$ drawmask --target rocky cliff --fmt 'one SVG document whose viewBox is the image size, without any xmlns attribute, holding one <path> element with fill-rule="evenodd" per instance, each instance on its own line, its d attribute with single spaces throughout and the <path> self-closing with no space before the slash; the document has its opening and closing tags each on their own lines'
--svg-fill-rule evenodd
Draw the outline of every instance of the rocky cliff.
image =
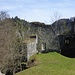
<svg viewBox="0 0 75 75">
<path fill-rule="evenodd" d="M 41 46 L 43 44 L 45 45 L 45 48 L 46 50 L 57 50 L 56 42 L 57 40 L 55 40 L 56 34 L 55 34 L 55 31 L 53 29 L 51 25 L 46 25 L 42 23 L 39 23 L 39 22 L 32 22 L 32 23 L 30 23 L 30 27 L 31 27 L 30 32 L 38 35 L 38 45 L 37 46 L 38 46 L 38 50 L 41 51 Z M 55 41 L 54 41 L 55 40 Z"/>
</svg>

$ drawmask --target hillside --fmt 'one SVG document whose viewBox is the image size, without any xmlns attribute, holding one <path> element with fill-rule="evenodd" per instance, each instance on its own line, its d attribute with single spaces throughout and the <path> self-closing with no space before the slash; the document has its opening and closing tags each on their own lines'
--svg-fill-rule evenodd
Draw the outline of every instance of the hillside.
<svg viewBox="0 0 75 75">
<path fill-rule="evenodd" d="M 75 17 L 68 19 L 59 19 L 59 20 L 54 22 L 52 25 L 53 29 L 55 30 L 56 34 L 69 34 L 74 33 L 74 21 Z"/>
<path fill-rule="evenodd" d="M 74 68 L 75 64 L 75 58 L 68 58 L 61 55 L 55 52 L 51 52 L 51 53 L 42 54 L 38 54 L 32 57 L 33 58 L 35 58 L 38 63 L 38 65 L 25 70 L 18 73 L 15 75 L 75 75 L 75 66 Z"/>
<path fill-rule="evenodd" d="M 26 42 L 25 43 L 23 42 L 28 40 L 25 39 L 30 38 L 31 35 L 37 35 L 38 41 L 36 48 L 36 49 L 38 52 L 42 52 L 42 45 L 43 45 L 45 52 L 52 51 L 58 51 L 58 52 L 60 51 L 59 38 L 57 36 L 59 35 L 56 35 L 60 32 L 59 36 L 61 34 L 66 34 L 71 33 L 69 34 L 73 33 L 74 30 L 75 20 L 73 21 L 72 21 L 68 19 L 61 19 L 55 22 L 51 25 L 47 25 L 43 23 L 37 22 L 31 22 L 31 23 L 21 19 L 16 16 L 15 18 L 6 18 L 2 20 L 0 20 L 0 68 L 1 72 L 6 73 L 7 70 L 9 70 L 13 72 L 14 70 L 14 73 L 18 72 L 18 66 L 20 67 L 19 70 L 19 71 L 22 70 L 21 67 L 22 69 L 21 64 L 23 62 L 27 62 L 27 49 Z M 32 52 L 31 48 L 30 51 Z"/>
</svg>

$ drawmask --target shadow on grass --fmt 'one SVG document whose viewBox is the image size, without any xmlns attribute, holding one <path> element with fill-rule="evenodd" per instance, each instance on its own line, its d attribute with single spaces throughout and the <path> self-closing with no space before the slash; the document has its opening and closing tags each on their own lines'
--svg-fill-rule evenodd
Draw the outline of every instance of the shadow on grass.
<svg viewBox="0 0 75 75">
<path fill-rule="evenodd" d="M 45 50 L 40 53 L 47 53 L 52 52 L 56 52 L 66 57 L 71 58 L 75 58 L 75 50 L 73 49 L 74 50 L 70 49 L 72 50 L 67 49 L 69 50 L 65 50 L 59 51 L 61 50 L 56 50 L 48 49 L 50 50 Z"/>
</svg>

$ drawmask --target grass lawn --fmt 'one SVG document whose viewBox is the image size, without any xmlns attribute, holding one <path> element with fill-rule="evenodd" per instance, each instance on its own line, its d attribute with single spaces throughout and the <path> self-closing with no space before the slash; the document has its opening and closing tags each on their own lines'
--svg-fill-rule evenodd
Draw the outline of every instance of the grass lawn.
<svg viewBox="0 0 75 75">
<path fill-rule="evenodd" d="M 49 52 L 51 53 L 41 54 L 37 54 L 34 56 L 32 57 L 35 58 L 38 63 L 38 65 L 30 68 L 22 71 L 16 74 L 17 75 L 75 75 L 75 58 L 68 58 L 61 55 L 55 52 Z"/>
</svg>

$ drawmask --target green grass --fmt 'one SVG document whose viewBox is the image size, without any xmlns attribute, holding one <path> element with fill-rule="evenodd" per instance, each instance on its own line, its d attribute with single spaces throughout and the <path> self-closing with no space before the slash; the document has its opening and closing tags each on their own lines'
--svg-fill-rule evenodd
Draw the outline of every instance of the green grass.
<svg viewBox="0 0 75 75">
<path fill-rule="evenodd" d="M 18 73 L 15 75 L 75 75 L 75 58 L 68 58 L 61 55 L 55 52 L 51 52 L 51 53 L 42 54 L 38 54 L 33 57 L 36 58 L 36 59 L 38 63 L 38 65 L 25 70 Z"/>
</svg>

